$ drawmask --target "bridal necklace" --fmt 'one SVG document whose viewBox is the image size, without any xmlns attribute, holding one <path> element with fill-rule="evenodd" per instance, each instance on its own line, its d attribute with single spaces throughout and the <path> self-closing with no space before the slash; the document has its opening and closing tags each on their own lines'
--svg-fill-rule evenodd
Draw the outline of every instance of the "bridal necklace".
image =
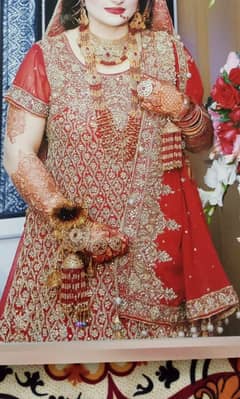
<svg viewBox="0 0 240 399">
<path fill-rule="evenodd" d="M 89 37 L 90 43 L 94 51 L 94 55 L 96 60 L 96 63 L 108 66 L 119 65 L 127 59 L 128 45 L 128 34 L 117 40 L 101 39 L 89 31 Z"/>
<path fill-rule="evenodd" d="M 109 41 L 100 39 L 94 36 L 87 27 L 84 31 L 80 31 L 80 35 L 79 46 L 83 54 L 87 71 L 86 76 L 95 112 L 98 129 L 98 134 L 101 138 L 105 152 L 111 157 L 120 156 L 115 152 L 117 140 L 121 140 L 123 147 L 121 156 L 124 161 L 128 161 L 133 159 L 135 153 L 141 121 L 141 111 L 137 95 L 137 85 L 140 80 L 140 70 L 141 50 L 136 35 L 129 32 L 127 35 L 119 40 Z M 129 63 L 131 102 L 131 106 L 128 114 L 126 126 L 122 130 L 115 127 L 113 116 L 110 110 L 106 105 L 103 88 L 102 76 L 97 70 L 97 63 L 104 64 L 107 57 L 112 63 L 114 58 L 116 63 L 128 59 Z"/>
</svg>

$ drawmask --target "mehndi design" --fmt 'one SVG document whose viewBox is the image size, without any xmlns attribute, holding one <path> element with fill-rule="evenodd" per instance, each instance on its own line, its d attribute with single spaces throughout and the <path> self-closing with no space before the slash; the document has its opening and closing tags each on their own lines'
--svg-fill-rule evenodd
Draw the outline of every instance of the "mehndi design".
<svg viewBox="0 0 240 399">
<path fill-rule="evenodd" d="M 16 107 L 12 105 L 10 105 L 8 110 L 8 114 L 6 130 L 7 135 L 9 139 L 12 144 L 15 143 L 16 139 L 17 136 L 22 134 L 24 133 L 25 123 L 25 110 Z"/>
<path fill-rule="evenodd" d="M 208 114 L 203 106 L 191 103 L 189 98 L 178 90 L 174 85 L 166 81 L 160 81 L 150 77 L 144 76 L 137 89 L 142 107 L 148 111 L 164 115 L 169 118 L 177 127 L 181 129 L 181 133 L 185 144 L 186 149 L 192 152 L 198 152 L 203 149 L 211 147 L 212 141 L 212 125 Z"/>
<path fill-rule="evenodd" d="M 20 155 L 17 170 L 11 174 L 11 178 L 19 193 L 29 206 L 39 212 L 46 216 L 50 215 L 52 211 L 59 203 L 63 203 L 65 200 L 64 196 L 60 192 L 52 176 L 47 170 L 44 165 L 35 153 L 20 153 Z"/>
<path fill-rule="evenodd" d="M 188 111 L 190 107 L 190 103 L 189 98 L 178 90 L 173 84 L 166 81 L 162 81 L 155 79 L 151 77 L 144 76 L 142 81 L 139 84 L 137 88 L 138 95 L 140 99 L 142 107 L 147 110 L 152 112 L 157 113 L 168 116 L 172 119 L 179 120 L 183 118 Z"/>
</svg>

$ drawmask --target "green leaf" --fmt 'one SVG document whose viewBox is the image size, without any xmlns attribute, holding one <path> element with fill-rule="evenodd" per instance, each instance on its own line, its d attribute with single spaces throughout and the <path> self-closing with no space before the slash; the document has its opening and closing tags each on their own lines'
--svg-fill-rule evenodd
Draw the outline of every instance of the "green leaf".
<svg viewBox="0 0 240 399">
<path fill-rule="evenodd" d="M 228 116 L 224 115 L 222 116 L 221 117 L 220 121 L 223 122 L 229 122 L 231 120 Z"/>
<path fill-rule="evenodd" d="M 227 71 L 224 70 L 222 73 L 222 76 L 225 82 L 225 83 L 230 84 L 231 84 L 231 80 L 230 82 L 229 77 Z"/>
</svg>

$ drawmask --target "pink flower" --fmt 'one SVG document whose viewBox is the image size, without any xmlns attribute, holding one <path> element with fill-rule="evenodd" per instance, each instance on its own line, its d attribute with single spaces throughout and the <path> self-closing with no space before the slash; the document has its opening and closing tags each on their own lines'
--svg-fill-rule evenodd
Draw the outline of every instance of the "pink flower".
<svg viewBox="0 0 240 399">
<path fill-rule="evenodd" d="M 234 143 L 239 132 L 239 131 L 234 125 L 232 122 L 224 122 L 226 123 L 221 123 L 218 127 L 217 133 L 221 147 L 223 154 L 227 155 L 233 153 Z"/>
<path fill-rule="evenodd" d="M 211 117 L 212 122 L 214 130 L 214 132 L 216 131 L 218 127 L 221 122 L 220 121 L 220 114 L 212 109 L 210 108 L 209 107 L 208 111 Z"/>
<path fill-rule="evenodd" d="M 233 51 L 231 52 L 230 52 L 227 58 L 226 63 L 223 69 L 228 73 L 229 73 L 231 69 L 238 67 L 239 67 L 239 63 L 240 61 L 238 56 L 235 51 L 234 53 Z"/>
<path fill-rule="evenodd" d="M 234 140 L 233 152 L 234 156 L 238 158 L 240 155 L 240 135 L 239 133 L 236 137 L 235 142 Z"/>
</svg>

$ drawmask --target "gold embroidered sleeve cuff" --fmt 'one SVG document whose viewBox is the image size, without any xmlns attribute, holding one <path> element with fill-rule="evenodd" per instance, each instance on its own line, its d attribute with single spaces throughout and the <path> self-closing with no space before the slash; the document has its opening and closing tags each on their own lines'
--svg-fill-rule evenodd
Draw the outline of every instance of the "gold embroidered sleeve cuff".
<svg viewBox="0 0 240 399">
<path fill-rule="evenodd" d="M 6 101 L 18 107 L 22 108 L 31 113 L 41 117 L 47 117 L 48 115 L 49 108 L 48 104 L 35 97 L 23 89 L 15 85 L 13 85 L 9 90 L 5 96 Z"/>
</svg>

